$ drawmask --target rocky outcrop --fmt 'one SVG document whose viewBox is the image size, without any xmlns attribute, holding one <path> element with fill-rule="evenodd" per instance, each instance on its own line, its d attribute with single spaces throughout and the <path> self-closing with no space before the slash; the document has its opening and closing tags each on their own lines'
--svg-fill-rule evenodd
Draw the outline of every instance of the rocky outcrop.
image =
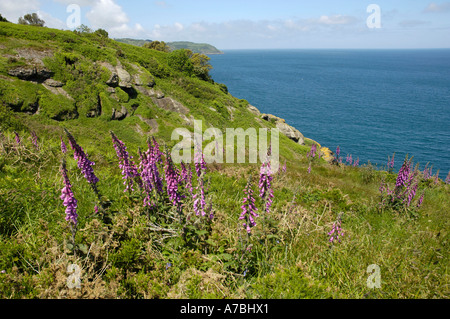
<svg viewBox="0 0 450 319">
<path fill-rule="evenodd" d="M 262 115 L 261 114 L 259 110 L 254 106 L 249 104 L 247 107 L 249 111 L 258 116 Z"/>
<path fill-rule="evenodd" d="M 160 99 L 154 98 L 152 98 L 152 101 L 159 107 L 166 110 L 178 113 L 185 115 L 189 113 L 189 109 L 184 106 L 184 105 L 170 97 L 165 97 Z"/>
<path fill-rule="evenodd" d="M 154 78 L 151 74 L 141 67 L 135 64 L 130 64 L 137 73 L 133 75 L 133 84 L 136 86 L 140 87 L 144 87 L 146 86 L 151 88 L 155 86 L 156 83 Z"/>
<path fill-rule="evenodd" d="M 26 65 L 28 66 L 19 66 L 8 70 L 8 75 L 16 77 L 23 80 L 41 82 L 41 83 L 50 78 L 53 74 L 50 70 L 45 67 L 39 66 L 32 66 Z"/>
<path fill-rule="evenodd" d="M 136 86 L 136 90 L 142 94 L 149 97 L 154 97 L 157 99 L 161 99 L 165 97 L 164 93 L 159 90 L 157 90 L 153 88 L 142 86 Z"/>
<path fill-rule="evenodd" d="M 119 111 L 114 108 L 112 110 L 112 114 L 111 119 L 114 120 L 122 120 L 126 118 L 128 114 L 128 110 L 123 106 L 122 106 L 120 111 Z"/>
<path fill-rule="evenodd" d="M 147 124 L 150 128 L 149 134 L 155 134 L 158 132 L 159 128 L 158 121 L 157 123 L 156 119 L 147 119 L 145 118 L 141 115 L 137 115 L 138 118 L 143 122 Z"/>
<path fill-rule="evenodd" d="M 54 80 L 50 78 L 46 80 L 42 83 L 48 86 L 58 88 L 58 87 L 62 87 L 64 84 L 62 82 Z"/>
<path fill-rule="evenodd" d="M 280 132 L 292 140 L 299 144 L 304 145 L 304 137 L 302 133 L 295 128 L 287 124 L 284 119 L 278 117 L 271 114 L 263 114 L 262 113 L 261 118 L 267 121 L 274 123 L 276 127 L 280 130 Z"/>
<path fill-rule="evenodd" d="M 129 89 L 132 87 L 132 78 L 130 74 L 125 69 L 119 61 L 118 62 L 117 66 L 113 66 L 113 65 L 107 62 L 101 62 L 100 65 L 106 68 L 111 74 L 110 78 L 106 81 L 107 86 L 116 87 L 118 86 L 122 88 Z"/>
</svg>

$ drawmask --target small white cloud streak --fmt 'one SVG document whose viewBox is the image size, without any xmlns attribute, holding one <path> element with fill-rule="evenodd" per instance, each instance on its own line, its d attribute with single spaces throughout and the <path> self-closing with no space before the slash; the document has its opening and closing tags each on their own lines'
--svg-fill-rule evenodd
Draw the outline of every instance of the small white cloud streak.
<svg viewBox="0 0 450 319">
<path fill-rule="evenodd" d="M 425 13 L 439 13 L 450 12 L 450 2 L 447 2 L 439 4 L 433 2 L 429 4 L 424 10 Z"/>
</svg>

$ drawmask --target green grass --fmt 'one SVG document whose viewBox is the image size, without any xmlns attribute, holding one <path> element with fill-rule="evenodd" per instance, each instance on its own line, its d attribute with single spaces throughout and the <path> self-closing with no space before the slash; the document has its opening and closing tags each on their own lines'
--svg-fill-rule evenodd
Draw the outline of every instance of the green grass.
<svg viewBox="0 0 450 319">
<path fill-rule="evenodd" d="M 57 53 L 44 61 L 74 101 L 52 94 L 39 83 L 30 83 L 9 77 L 6 70 L 20 62 L 0 58 L 0 246 L 0 284 L 0 297 L 5 298 L 403 298 L 448 298 L 448 243 L 450 186 L 441 182 L 421 181 L 420 190 L 425 189 L 425 199 L 421 208 L 408 211 L 380 210 L 380 183 L 384 179 L 392 185 L 397 176 L 366 165 L 359 167 L 338 166 L 314 159 L 309 175 L 307 154 L 311 140 L 304 147 L 280 135 L 280 162 L 288 164 L 286 173 L 279 172 L 273 178 L 274 200 L 270 214 L 264 213 L 257 186 L 260 164 L 210 164 L 206 176 L 206 200 L 212 204 L 214 218 L 211 223 L 194 215 L 192 199 L 185 188 L 184 216 L 191 216 L 185 225 L 179 225 L 175 210 L 165 196 L 159 199 L 157 214 L 143 207 L 141 192 L 126 193 L 109 131 L 113 131 L 125 144 L 134 161 L 139 164 L 138 148 L 146 151 L 149 127 L 135 115 L 157 120 L 160 130 L 154 135 L 160 144 L 172 146 L 171 133 L 177 126 L 192 129 L 178 114 L 158 108 L 149 97 L 116 88 L 117 101 L 106 89 L 107 71 L 95 66 L 95 61 L 121 62 L 134 75 L 130 62 L 145 67 L 145 76 L 155 78 L 156 88 L 185 105 L 196 119 L 203 120 L 203 131 L 209 127 L 226 128 L 274 127 L 271 123 L 260 122 L 247 109 L 248 102 L 225 93 L 220 85 L 185 76 L 169 67 L 165 53 L 71 32 L 0 23 L 0 55 L 11 54 L 23 46 L 52 50 Z M 78 168 L 71 149 L 65 156 L 60 152 L 60 135 L 68 145 L 63 129 L 67 128 L 95 164 L 94 171 L 99 178 L 98 189 L 103 203 L 108 203 L 104 215 L 93 213 L 100 201 Z M 78 205 L 79 220 L 74 249 L 60 196 L 63 182 L 59 169 L 63 157 L 67 162 L 68 173 Z M 239 219 L 246 181 L 252 174 L 257 206 L 261 215 L 249 238 Z M 82 268 L 82 289 L 67 288 L 67 266 L 77 264 Z M 381 289 L 369 289 L 367 267 L 373 264 L 380 266 Z M 341 242 L 330 243 L 327 234 L 338 217 L 342 220 L 344 235 Z M 122 104 L 130 111 L 137 105 L 134 115 L 119 121 L 111 120 L 112 108 L 120 109 Z M 99 100 L 103 111 L 99 117 L 86 117 L 87 113 L 97 107 Z M 33 115 L 25 110 L 37 100 L 41 111 Z M 77 118 L 54 118 L 58 114 L 68 114 L 75 109 Z M 31 142 L 31 130 L 38 134 L 39 150 Z M 14 130 L 21 136 L 21 146 L 15 143 Z M 186 236 L 170 236 L 174 232 L 183 233 L 183 226 Z"/>
</svg>

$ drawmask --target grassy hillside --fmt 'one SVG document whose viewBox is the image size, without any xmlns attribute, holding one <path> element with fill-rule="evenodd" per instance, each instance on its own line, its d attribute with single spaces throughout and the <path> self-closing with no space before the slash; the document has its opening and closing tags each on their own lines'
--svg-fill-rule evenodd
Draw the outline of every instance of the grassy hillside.
<svg viewBox="0 0 450 319">
<path fill-rule="evenodd" d="M 448 244 L 450 189 L 443 181 L 414 170 L 413 162 L 402 186 L 394 186 L 399 183 L 398 173 L 374 169 L 370 164 L 352 165 L 326 162 L 314 149 L 314 142 L 308 139 L 301 145 L 280 134 L 280 162 L 287 167 L 269 177 L 269 184 L 261 199 L 261 163 L 190 165 L 171 164 L 165 145 L 169 150 L 178 142 L 170 139 L 175 128 L 193 129 L 192 119 L 203 120 L 203 132 L 208 128 L 272 128 L 276 125 L 254 114 L 247 101 L 228 95 L 225 85 L 202 80 L 173 65 L 170 54 L 121 43 L 93 34 L 83 34 L 0 22 L 0 297 L 8 298 L 448 298 Z M 250 187 L 259 216 L 249 235 L 240 218 Z M 375 287 L 367 270 L 373 264 L 378 265 L 381 279 L 379 288 Z M 76 207 L 77 223 L 66 220 L 67 207 Z M 273 192 L 272 204 L 266 209 L 271 188 Z M 61 141 L 68 148 L 64 153 Z"/>
</svg>

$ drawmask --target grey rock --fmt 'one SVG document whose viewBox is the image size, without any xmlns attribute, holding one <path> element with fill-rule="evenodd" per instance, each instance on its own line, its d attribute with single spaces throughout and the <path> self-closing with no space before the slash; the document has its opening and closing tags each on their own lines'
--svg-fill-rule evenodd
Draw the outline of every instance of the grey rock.
<svg viewBox="0 0 450 319">
<path fill-rule="evenodd" d="M 276 126 L 280 131 L 281 133 L 285 135 L 290 139 L 298 143 L 299 144 L 304 145 L 304 137 L 302 133 L 293 127 L 283 122 L 278 122 L 277 121 Z"/>
<path fill-rule="evenodd" d="M 179 102 L 169 97 L 160 98 L 160 99 L 153 97 L 152 100 L 157 106 L 163 109 L 174 112 L 186 115 L 188 112 L 189 114 L 189 109 Z"/>
<path fill-rule="evenodd" d="M 249 111 L 258 116 L 262 115 L 261 114 L 259 110 L 254 106 L 249 104 L 247 107 Z"/>
<path fill-rule="evenodd" d="M 126 118 L 128 114 L 128 113 L 127 109 L 123 106 L 121 107 L 121 111 L 119 111 L 114 108 L 112 110 L 112 115 L 111 119 L 114 120 L 122 120 Z"/>
<path fill-rule="evenodd" d="M 44 83 L 45 84 L 48 86 L 53 87 L 62 87 L 64 84 L 62 82 L 54 80 L 55 79 L 48 78 L 50 79 L 45 80 Z"/>
<path fill-rule="evenodd" d="M 262 114 L 261 117 L 263 119 L 270 122 L 273 122 L 279 130 L 279 131 L 290 139 L 294 141 L 299 144 L 304 145 L 304 137 L 302 133 L 295 128 L 287 124 L 284 119 L 278 117 L 271 114 Z"/>
<path fill-rule="evenodd" d="M 8 74 L 23 80 L 43 82 L 51 77 L 53 74 L 51 71 L 44 67 L 38 66 L 21 66 L 8 70 Z"/>
</svg>

